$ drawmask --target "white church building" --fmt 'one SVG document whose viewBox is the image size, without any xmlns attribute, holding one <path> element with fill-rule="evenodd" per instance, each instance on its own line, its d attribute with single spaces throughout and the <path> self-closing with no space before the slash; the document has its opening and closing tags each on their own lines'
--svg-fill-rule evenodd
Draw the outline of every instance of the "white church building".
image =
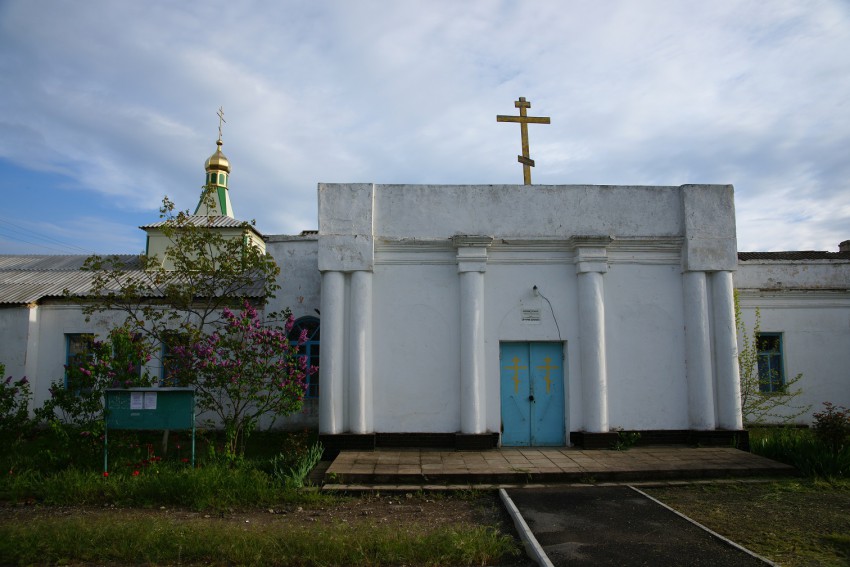
<svg viewBox="0 0 850 567">
<path fill-rule="evenodd" d="M 280 289 L 269 309 L 289 308 L 311 335 L 305 350 L 321 368 L 309 389 L 304 411 L 281 425 L 317 427 L 328 448 L 408 446 L 483 448 L 500 446 L 609 446 L 619 431 L 640 431 L 645 441 L 727 443 L 743 434 L 733 295 L 737 287 L 745 321 L 751 329 L 758 308 L 770 351 L 759 355 L 781 381 L 803 372 L 801 403 L 813 406 L 796 420 L 807 423 L 825 400 L 850 407 L 850 242 L 842 242 L 839 252 L 737 252 L 732 185 L 635 186 L 554 185 L 388 185 L 356 183 L 318 185 L 318 230 L 298 235 L 250 235 L 274 257 L 281 269 Z M 49 383 L 63 377 L 63 366 L 75 335 L 107 332 L 86 322 L 78 307 L 61 295 L 64 288 L 84 291 L 87 277 L 78 270 L 84 257 L 0 256 L 0 357 L 9 375 L 29 377 L 38 406 L 48 394 Z M 225 229 L 233 218 L 228 182 L 230 168 L 220 149 L 206 163 L 207 177 L 224 172 L 217 206 L 197 209 L 196 216 L 213 216 Z M 149 245 L 158 246 L 156 225 L 148 225 Z"/>
</svg>

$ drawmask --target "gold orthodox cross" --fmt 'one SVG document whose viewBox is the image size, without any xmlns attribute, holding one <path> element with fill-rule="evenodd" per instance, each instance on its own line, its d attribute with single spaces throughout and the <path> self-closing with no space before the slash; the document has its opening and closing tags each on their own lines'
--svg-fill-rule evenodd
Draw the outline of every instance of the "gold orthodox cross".
<svg viewBox="0 0 850 567">
<path fill-rule="evenodd" d="M 520 97 L 514 104 L 521 114 L 517 116 L 497 115 L 497 122 L 516 122 L 520 123 L 521 129 L 522 155 L 518 156 L 518 162 L 523 164 L 524 184 L 531 185 L 531 172 L 530 168 L 535 165 L 534 160 L 530 159 L 529 153 L 528 130 L 527 126 L 529 123 L 542 124 L 550 124 L 550 117 L 533 117 L 527 116 L 527 109 L 531 107 L 530 102 L 526 101 L 525 97 Z"/>
<path fill-rule="evenodd" d="M 512 360 L 514 366 L 507 366 L 503 368 L 514 371 L 514 374 L 512 378 L 515 386 L 515 393 L 518 393 L 518 387 L 520 382 L 519 375 L 519 370 L 524 370 L 528 367 L 519 365 L 519 358 L 515 356 Z"/>
<path fill-rule="evenodd" d="M 551 365 L 551 357 L 544 357 L 544 366 L 537 366 L 538 369 L 545 370 L 545 374 L 544 379 L 546 383 L 546 393 L 549 394 L 551 389 L 552 381 L 550 374 L 551 370 L 556 370 L 560 367 Z"/>
<path fill-rule="evenodd" d="M 223 107 L 220 107 L 217 113 L 217 114 L 219 118 L 219 139 L 217 140 L 221 141 L 222 139 L 222 123 L 227 123 L 224 119 Z"/>
</svg>

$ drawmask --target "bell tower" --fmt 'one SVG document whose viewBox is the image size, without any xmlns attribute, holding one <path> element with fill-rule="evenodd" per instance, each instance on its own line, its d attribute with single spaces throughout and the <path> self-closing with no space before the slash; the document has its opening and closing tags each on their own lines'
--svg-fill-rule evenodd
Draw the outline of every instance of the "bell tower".
<svg viewBox="0 0 850 567">
<path fill-rule="evenodd" d="M 219 120 L 219 136 L 216 143 L 218 147 L 213 155 L 208 158 L 205 163 L 205 188 L 194 214 L 202 216 L 224 216 L 235 218 L 228 189 L 229 176 L 231 169 L 229 161 L 222 151 L 222 124 L 225 123 L 223 116 L 223 110 L 221 107 L 218 112 Z"/>
</svg>

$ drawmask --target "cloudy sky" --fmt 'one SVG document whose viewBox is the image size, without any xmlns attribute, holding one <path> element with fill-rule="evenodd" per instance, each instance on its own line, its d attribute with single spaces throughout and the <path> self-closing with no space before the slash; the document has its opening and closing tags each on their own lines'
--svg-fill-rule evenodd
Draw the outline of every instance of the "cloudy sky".
<svg viewBox="0 0 850 567">
<path fill-rule="evenodd" d="M 0 0 L 0 253 L 136 253 L 144 250 L 144 235 L 137 226 L 158 220 L 157 206 L 166 194 L 182 209 L 195 207 L 204 178 L 203 161 L 214 151 L 218 130 L 217 108 L 225 107 L 224 151 L 232 163 L 231 194 L 237 218 L 252 219 L 265 234 L 289 234 L 317 226 L 316 185 L 320 182 L 487 184 L 522 182 L 517 125 L 496 123 L 496 114 L 516 114 L 513 101 L 521 95 L 532 101 L 531 115 L 551 117 L 551 125 L 530 125 L 533 183 L 663 185 L 730 183 L 735 185 L 739 250 L 833 250 L 850 235 L 850 4 L 843 0 L 593 1 L 372 1 L 368 0 L 240 1 Z"/>
</svg>

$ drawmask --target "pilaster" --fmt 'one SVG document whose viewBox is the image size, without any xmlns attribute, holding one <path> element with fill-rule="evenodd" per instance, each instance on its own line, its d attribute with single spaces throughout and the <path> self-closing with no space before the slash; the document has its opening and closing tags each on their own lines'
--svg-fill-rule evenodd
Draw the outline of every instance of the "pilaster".
<svg viewBox="0 0 850 567">
<path fill-rule="evenodd" d="M 724 429 L 739 430 L 743 428 L 737 342 L 734 306 L 734 289 L 732 273 L 728 271 L 720 271 L 712 274 L 711 279 L 712 284 L 714 344 L 717 408 L 717 426 Z"/>
<path fill-rule="evenodd" d="M 706 273 L 701 271 L 688 271 L 683 274 L 686 365 L 689 416 L 691 428 L 699 430 L 715 429 L 714 392 L 712 376 L 711 345 Z"/>
<path fill-rule="evenodd" d="M 597 237 L 573 237 L 570 241 L 575 250 L 575 262 L 578 282 L 579 326 L 580 355 L 582 372 L 582 386 L 585 432 L 602 433 L 609 431 L 605 323 L 605 309 L 603 275 L 608 270 L 607 247 L 613 239 L 606 237 Z"/>
<path fill-rule="evenodd" d="M 484 275 L 487 263 L 487 249 L 493 241 L 492 237 L 459 235 L 452 238 L 452 242 L 457 249 L 457 260 L 460 283 L 460 382 L 461 434 L 476 434 L 485 432 L 484 385 L 485 360 L 484 353 Z"/>
<path fill-rule="evenodd" d="M 344 334 L 345 312 L 345 280 L 344 273 L 339 271 L 327 271 L 322 274 L 321 312 L 322 316 L 322 346 L 320 366 L 319 425 L 320 433 L 327 434 L 341 433 L 344 429 L 344 417 L 343 413 L 344 401 Z"/>
<path fill-rule="evenodd" d="M 367 271 L 356 271 L 351 274 L 350 326 L 349 331 L 350 342 L 349 349 L 349 430 L 357 435 L 372 432 L 372 418 L 373 404 L 371 379 L 372 363 L 372 273 Z"/>
</svg>

